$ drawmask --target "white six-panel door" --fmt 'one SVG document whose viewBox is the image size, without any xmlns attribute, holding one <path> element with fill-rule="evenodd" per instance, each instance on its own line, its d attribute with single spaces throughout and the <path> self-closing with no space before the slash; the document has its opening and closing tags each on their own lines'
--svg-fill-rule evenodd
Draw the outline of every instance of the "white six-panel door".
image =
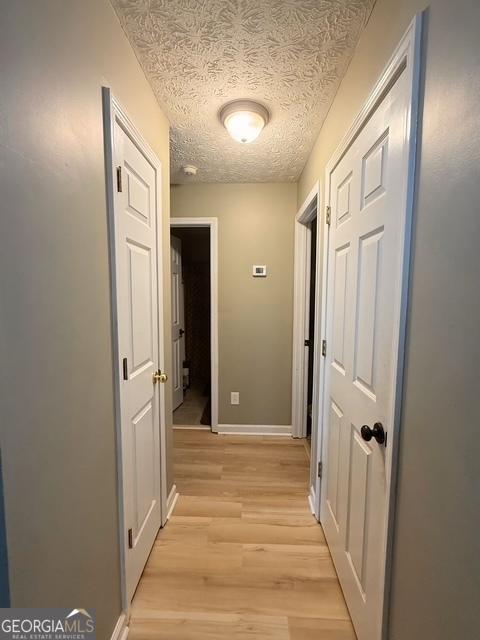
<svg viewBox="0 0 480 640">
<path fill-rule="evenodd" d="M 121 126 L 115 121 L 113 151 L 118 180 L 115 190 L 115 240 L 119 365 L 121 373 L 120 389 L 124 500 L 127 546 L 125 561 L 127 598 L 131 600 L 160 526 L 161 513 L 160 486 L 160 455 L 159 384 L 155 384 L 154 375 L 158 368 L 159 351 L 158 334 L 159 292 L 157 280 L 157 201 L 155 169 Z"/>
<path fill-rule="evenodd" d="M 171 286 L 172 302 L 171 306 L 172 310 L 172 392 L 173 400 L 172 405 L 173 411 L 182 404 L 184 399 L 183 384 L 183 363 L 185 356 L 185 333 L 184 290 L 182 270 L 182 243 L 180 239 L 171 235 Z"/>
<path fill-rule="evenodd" d="M 381 634 L 384 576 L 387 495 L 389 490 L 386 465 L 386 443 L 382 441 L 379 426 L 375 432 L 379 441 L 372 437 L 374 425 L 379 422 L 387 434 L 391 427 L 395 389 L 396 352 L 405 227 L 404 211 L 408 154 L 408 90 L 403 73 L 388 92 L 330 175 L 331 224 L 329 234 L 327 294 L 327 357 L 324 398 L 326 489 L 323 493 L 321 519 L 359 640 L 378 640 Z"/>
</svg>

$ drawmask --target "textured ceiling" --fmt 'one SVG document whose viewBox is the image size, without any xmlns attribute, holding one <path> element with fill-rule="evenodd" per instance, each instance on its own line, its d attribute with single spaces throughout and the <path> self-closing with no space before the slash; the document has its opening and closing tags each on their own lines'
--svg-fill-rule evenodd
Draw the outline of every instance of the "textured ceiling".
<svg viewBox="0 0 480 640">
<path fill-rule="evenodd" d="M 211 182 L 294 181 L 298 179 L 375 1 L 371 0 L 110 0 L 163 109 L 171 122 L 171 182 Z M 218 119 L 218 112 L 226 102 L 242 98 L 253 98 L 267 106 L 272 118 L 257 140 L 247 145 L 241 145 L 230 138 Z M 200 170 L 195 178 L 184 177 L 179 169 L 186 164 L 195 164 Z"/>
</svg>

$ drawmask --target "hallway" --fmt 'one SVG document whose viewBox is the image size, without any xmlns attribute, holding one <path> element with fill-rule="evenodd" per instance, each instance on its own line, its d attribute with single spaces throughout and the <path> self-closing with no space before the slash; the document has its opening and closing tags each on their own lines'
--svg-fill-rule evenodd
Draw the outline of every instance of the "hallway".
<svg viewBox="0 0 480 640">
<path fill-rule="evenodd" d="M 206 425 L 205 414 L 207 413 L 206 409 L 209 402 L 209 396 L 197 386 L 189 388 L 185 391 L 183 403 L 177 409 L 173 411 L 173 424 L 177 427 L 198 427 L 202 426 L 207 429 Z"/>
<path fill-rule="evenodd" d="M 129 638 L 133 640 L 223 640 L 230 637 L 235 639 L 310 640 L 354 640 L 355 636 L 322 531 L 310 513 L 306 496 L 308 489 L 308 462 L 303 441 L 277 437 L 221 436 L 199 431 L 175 431 L 175 480 L 180 497 L 166 527 L 160 532 L 138 587 L 133 603 Z"/>
</svg>

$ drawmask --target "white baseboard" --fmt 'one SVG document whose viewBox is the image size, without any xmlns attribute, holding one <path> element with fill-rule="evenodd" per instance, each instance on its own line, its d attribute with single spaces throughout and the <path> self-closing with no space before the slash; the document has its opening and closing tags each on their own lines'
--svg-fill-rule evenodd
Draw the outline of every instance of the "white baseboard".
<svg viewBox="0 0 480 640">
<path fill-rule="evenodd" d="M 219 424 L 217 427 L 217 433 L 221 434 L 244 435 L 262 435 L 285 436 L 291 436 L 291 425 L 255 425 L 233 424 Z"/>
<path fill-rule="evenodd" d="M 179 495 L 176 488 L 176 484 L 175 483 L 172 487 L 167 500 L 167 511 L 166 522 L 170 518 L 176 503 L 178 499 Z"/>
<path fill-rule="evenodd" d="M 190 430 L 207 431 L 211 431 L 211 427 L 207 425 L 173 425 L 173 430 Z"/>
<path fill-rule="evenodd" d="M 308 496 L 308 500 L 311 512 L 315 517 L 315 495 L 313 487 L 310 487 L 310 491 Z"/>
<path fill-rule="evenodd" d="M 122 613 L 119 617 L 113 632 L 111 636 L 111 640 L 126 640 L 128 636 L 129 629 L 127 625 L 127 618 L 125 613 Z"/>
</svg>

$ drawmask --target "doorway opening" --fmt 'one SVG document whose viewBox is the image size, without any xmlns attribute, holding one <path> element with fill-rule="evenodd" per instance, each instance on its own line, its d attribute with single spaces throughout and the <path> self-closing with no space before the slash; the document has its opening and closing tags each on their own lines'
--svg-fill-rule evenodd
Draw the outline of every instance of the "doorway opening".
<svg viewBox="0 0 480 640">
<path fill-rule="evenodd" d="M 179 227 L 171 229 L 172 283 L 172 333 L 174 367 L 176 371 L 173 388 L 173 423 L 175 427 L 211 428 L 211 360 L 210 309 L 210 229 L 206 227 Z"/>
<path fill-rule="evenodd" d="M 320 287 L 318 250 L 319 244 L 318 238 L 320 230 L 319 219 L 320 204 L 319 200 L 320 186 L 318 182 L 309 194 L 297 213 L 295 224 L 294 293 L 293 352 L 292 417 L 292 435 L 296 438 L 303 438 L 310 461 L 310 481 L 309 498 L 312 512 L 316 512 L 315 506 L 316 502 L 315 492 L 317 476 L 318 400 L 320 357 L 319 328 L 320 316 L 319 311 Z"/>
<path fill-rule="evenodd" d="M 310 235 L 310 252 L 308 306 L 308 337 L 306 341 L 308 349 L 307 364 L 307 390 L 306 413 L 306 436 L 307 452 L 310 457 L 311 446 L 313 409 L 314 375 L 314 355 L 315 333 L 315 312 L 316 290 L 316 271 L 317 249 L 317 216 L 309 223 Z"/>
<path fill-rule="evenodd" d="M 218 334 L 217 283 L 218 277 L 217 218 L 172 218 L 170 222 L 171 232 L 172 304 L 172 401 L 174 429 L 205 429 L 217 432 L 218 426 Z"/>
</svg>

